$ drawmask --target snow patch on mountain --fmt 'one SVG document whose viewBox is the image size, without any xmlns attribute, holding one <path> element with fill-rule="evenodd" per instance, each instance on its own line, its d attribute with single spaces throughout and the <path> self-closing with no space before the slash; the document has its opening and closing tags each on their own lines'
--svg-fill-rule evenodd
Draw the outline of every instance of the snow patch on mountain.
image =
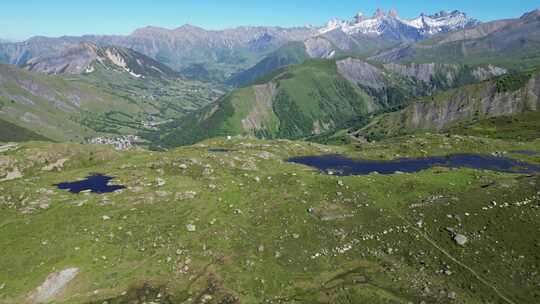
<svg viewBox="0 0 540 304">
<path fill-rule="evenodd" d="M 440 33 L 453 31 L 471 27 L 480 23 L 479 21 L 468 16 L 464 13 L 459 11 L 451 11 L 453 12 L 444 11 L 431 15 L 422 14 L 418 17 L 410 20 L 400 18 L 396 10 L 392 10 L 386 13 L 378 9 L 372 18 L 367 18 L 360 12 L 350 21 L 335 19 L 329 21 L 327 25 L 318 30 L 321 35 L 336 30 L 340 30 L 349 35 L 360 34 L 371 36 L 379 36 L 383 35 L 388 31 L 393 31 L 401 29 L 410 30 L 416 30 L 421 37 L 425 37 Z"/>
</svg>

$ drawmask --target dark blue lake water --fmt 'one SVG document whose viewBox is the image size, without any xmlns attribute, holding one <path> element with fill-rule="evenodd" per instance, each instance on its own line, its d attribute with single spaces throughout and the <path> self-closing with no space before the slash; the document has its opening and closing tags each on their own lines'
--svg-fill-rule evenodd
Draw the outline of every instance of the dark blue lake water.
<svg viewBox="0 0 540 304">
<path fill-rule="evenodd" d="M 78 193 L 89 190 L 93 193 L 109 193 L 115 191 L 126 188 L 121 185 L 109 185 L 109 183 L 114 177 L 107 176 L 102 174 L 95 174 L 90 176 L 89 176 L 84 180 L 74 182 L 70 182 L 62 183 L 56 185 L 59 189 L 68 190 L 72 193 Z"/>
<path fill-rule="evenodd" d="M 332 171 L 332 174 L 344 176 L 353 175 L 365 175 L 376 172 L 383 174 L 393 174 L 397 172 L 412 173 L 418 172 L 436 166 L 455 168 L 467 168 L 489 170 L 500 172 L 515 173 L 531 173 L 540 172 L 540 165 L 529 164 L 518 160 L 507 158 L 483 155 L 471 154 L 457 154 L 443 157 L 411 158 L 406 158 L 387 161 L 377 161 L 371 160 L 353 159 L 338 155 L 329 155 L 298 157 L 289 159 L 288 162 L 301 164 L 316 168 L 327 173 Z"/>
</svg>

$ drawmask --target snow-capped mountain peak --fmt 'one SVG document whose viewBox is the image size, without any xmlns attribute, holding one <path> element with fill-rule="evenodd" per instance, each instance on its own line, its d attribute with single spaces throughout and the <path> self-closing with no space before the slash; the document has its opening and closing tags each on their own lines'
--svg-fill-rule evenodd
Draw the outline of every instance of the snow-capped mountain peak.
<svg viewBox="0 0 540 304">
<path fill-rule="evenodd" d="M 451 11 L 453 12 L 444 11 L 431 15 L 422 14 L 418 17 L 410 20 L 400 18 L 398 12 L 393 9 L 386 13 L 378 8 L 373 17 L 367 18 L 360 12 L 350 21 L 335 19 L 331 20 L 325 27 L 321 28 L 319 32 L 322 34 L 336 30 L 340 30 L 349 35 L 358 34 L 362 34 L 370 36 L 381 36 L 388 32 L 402 32 L 415 36 L 410 38 L 417 39 L 424 38 L 439 33 L 453 31 L 471 27 L 480 23 L 476 20 L 459 11 Z"/>
<path fill-rule="evenodd" d="M 442 11 L 432 15 L 427 15 L 423 14 L 417 18 L 410 20 L 403 20 L 404 23 L 420 30 L 423 35 L 431 35 L 443 32 L 447 32 L 462 29 L 476 25 L 480 22 L 468 16 L 465 13 L 457 11 L 450 12 L 446 11 Z"/>
</svg>

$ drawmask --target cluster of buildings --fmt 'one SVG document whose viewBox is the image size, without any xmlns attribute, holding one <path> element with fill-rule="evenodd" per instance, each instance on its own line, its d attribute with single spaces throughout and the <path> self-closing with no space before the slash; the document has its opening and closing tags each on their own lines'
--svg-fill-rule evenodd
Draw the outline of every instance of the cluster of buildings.
<svg viewBox="0 0 540 304">
<path fill-rule="evenodd" d="M 140 141 L 139 137 L 135 135 L 121 135 L 123 136 L 111 137 L 96 137 L 89 140 L 90 144 L 113 145 L 116 150 L 127 150 L 133 147 L 135 143 Z"/>
</svg>

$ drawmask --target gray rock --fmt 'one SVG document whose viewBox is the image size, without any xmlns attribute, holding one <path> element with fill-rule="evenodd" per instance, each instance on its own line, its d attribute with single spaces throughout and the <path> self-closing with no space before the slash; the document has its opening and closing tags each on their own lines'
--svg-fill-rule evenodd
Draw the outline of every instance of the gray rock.
<svg viewBox="0 0 540 304">
<path fill-rule="evenodd" d="M 468 241 L 468 238 L 465 236 L 461 234 L 456 234 L 453 238 L 454 241 L 460 246 L 465 246 Z"/>
<path fill-rule="evenodd" d="M 35 303 L 47 303 L 52 301 L 67 285 L 71 281 L 76 277 L 79 272 L 79 268 L 69 268 L 63 270 L 59 272 L 50 274 L 46 279 L 36 290 L 30 297 L 30 302 Z"/>
</svg>

